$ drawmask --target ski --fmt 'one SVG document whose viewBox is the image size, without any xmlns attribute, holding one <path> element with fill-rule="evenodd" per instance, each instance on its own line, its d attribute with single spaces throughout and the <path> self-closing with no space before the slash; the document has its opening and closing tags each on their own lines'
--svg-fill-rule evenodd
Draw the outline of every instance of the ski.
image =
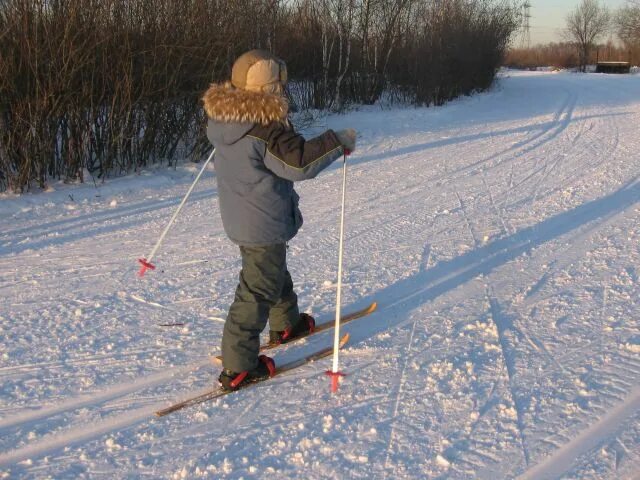
<svg viewBox="0 0 640 480">
<path fill-rule="evenodd" d="M 270 379 L 266 378 L 250 383 L 246 383 L 236 390 L 231 391 L 220 388 L 216 388 L 203 394 L 184 400 L 159 411 L 155 412 L 155 416 L 161 417 L 173 412 L 233 393 L 247 388 Z M 304 357 L 284 364 L 276 369 L 274 377 L 325 357 L 331 355 L 333 351 L 332 346 L 311 353 Z M 339 347 L 342 348 L 349 340 L 349 334 L 347 333 L 341 339 Z"/>
<path fill-rule="evenodd" d="M 260 352 L 271 350 L 280 346 L 281 345 L 286 345 L 294 343 L 299 340 L 303 339 L 315 334 L 334 328 L 334 322 L 325 322 L 319 325 L 316 325 L 314 332 L 302 335 L 282 344 L 264 344 L 260 346 Z M 377 309 L 377 302 L 373 302 L 368 306 L 360 310 L 355 311 L 341 317 L 341 326 L 352 321 L 369 315 Z M 222 362 L 222 356 L 219 355 L 212 358 L 213 362 L 220 363 Z"/>
</svg>

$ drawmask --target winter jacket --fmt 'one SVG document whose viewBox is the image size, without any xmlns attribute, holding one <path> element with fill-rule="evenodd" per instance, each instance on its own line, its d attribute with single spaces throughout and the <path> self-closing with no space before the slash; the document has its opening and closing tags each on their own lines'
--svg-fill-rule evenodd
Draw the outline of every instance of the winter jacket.
<svg viewBox="0 0 640 480">
<path fill-rule="evenodd" d="M 214 164 L 217 178 L 220 210 L 225 232 L 234 243 L 247 246 L 267 245 L 286 242 L 295 236 L 303 222 L 298 205 L 299 198 L 293 187 L 293 182 L 313 178 L 343 153 L 343 148 L 332 129 L 308 141 L 294 131 L 287 119 L 288 105 L 285 98 L 277 94 L 251 92 L 235 88 L 229 83 L 211 85 L 203 97 L 205 110 L 209 118 L 207 130 L 208 137 L 216 149 Z"/>
</svg>

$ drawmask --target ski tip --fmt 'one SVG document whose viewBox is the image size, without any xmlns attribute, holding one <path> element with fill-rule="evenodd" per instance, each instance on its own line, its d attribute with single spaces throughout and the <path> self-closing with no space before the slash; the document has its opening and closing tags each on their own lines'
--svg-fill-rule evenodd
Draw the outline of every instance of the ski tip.
<svg viewBox="0 0 640 480">
<path fill-rule="evenodd" d="M 350 334 L 348 333 L 347 333 L 341 338 L 339 346 L 342 347 L 348 342 L 350 338 Z"/>
<path fill-rule="evenodd" d="M 370 305 L 369 310 L 371 312 L 372 312 L 376 310 L 378 305 L 377 302 L 374 302 Z"/>
</svg>

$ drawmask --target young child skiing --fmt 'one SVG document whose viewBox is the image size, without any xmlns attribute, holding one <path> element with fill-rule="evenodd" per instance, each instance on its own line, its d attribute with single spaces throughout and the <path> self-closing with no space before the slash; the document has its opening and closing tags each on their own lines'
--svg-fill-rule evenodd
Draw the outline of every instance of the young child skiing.
<svg viewBox="0 0 640 480">
<path fill-rule="evenodd" d="M 307 141 L 293 129 L 288 120 L 288 103 L 283 94 L 287 78 L 286 64 L 265 50 L 252 50 L 239 57 L 233 65 L 231 81 L 221 84 L 212 84 L 203 97 L 204 107 L 208 117 L 207 136 L 217 150 L 214 159 L 217 180 L 220 210 L 224 229 L 230 239 L 239 246 L 242 259 L 241 277 L 225 323 L 222 341 L 223 370 L 218 379 L 224 389 L 235 390 L 244 383 L 273 375 L 276 366 L 271 358 L 259 354 L 259 337 L 269 320 L 271 343 L 285 342 L 313 330 L 316 321 L 309 315 L 299 312 L 297 298 L 286 262 L 286 243 L 296 235 L 303 221 L 298 206 L 299 199 L 292 182 L 313 178 L 346 151 L 354 151 L 356 132 L 351 129 L 336 132 L 329 130 L 317 137 Z"/>
</svg>

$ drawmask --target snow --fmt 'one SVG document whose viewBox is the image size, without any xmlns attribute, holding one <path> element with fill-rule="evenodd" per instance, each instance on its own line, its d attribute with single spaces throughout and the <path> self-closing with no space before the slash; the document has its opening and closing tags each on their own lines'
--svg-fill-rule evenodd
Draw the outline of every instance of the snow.
<svg viewBox="0 0 640 480">
<path fill-rule="evenodd" d="M 329 392 L 329 359 L 295 370 L 260 386 L 157 419 L 153 411 L 212 387 L 218 369 L 208 358 L 217 353 L 226 310 L 232 298 L 240 264 L 236 249 L 224 236 L 218 213 L 215 172 L 208 168 L 155 260 L 159 268 L 138 279 L 136 259 L 147 254 L 200 168 L 198 164 L 143 173 L 97 185 L 53 185 L 48 191 L 0 197 L 0 478 L 408 478 L 559 478 L 632 479 L 640 469 L 640 269 L 640 77 L 505 71 L 495 90 L 432 109 L 363 107 L 344 115 L 327 117 L 317 129 L 357 127 L 360 147 L 350 158 L 345 252 L 344 311 L 360 308 L 375 299 L 380 304 L 376 313 L 345 326 L 352 339 L 340 358 L 345 377 L 336 396 Z M 298 185 L 306 224 L 289 248 L 290 266 L 302 307 L 321 322 L 333 320 L 342 165 L 338 162 L 316 180 Z M 329 332 L 276 352 L 279 363 L 333 342 Z"/>
</svg>

